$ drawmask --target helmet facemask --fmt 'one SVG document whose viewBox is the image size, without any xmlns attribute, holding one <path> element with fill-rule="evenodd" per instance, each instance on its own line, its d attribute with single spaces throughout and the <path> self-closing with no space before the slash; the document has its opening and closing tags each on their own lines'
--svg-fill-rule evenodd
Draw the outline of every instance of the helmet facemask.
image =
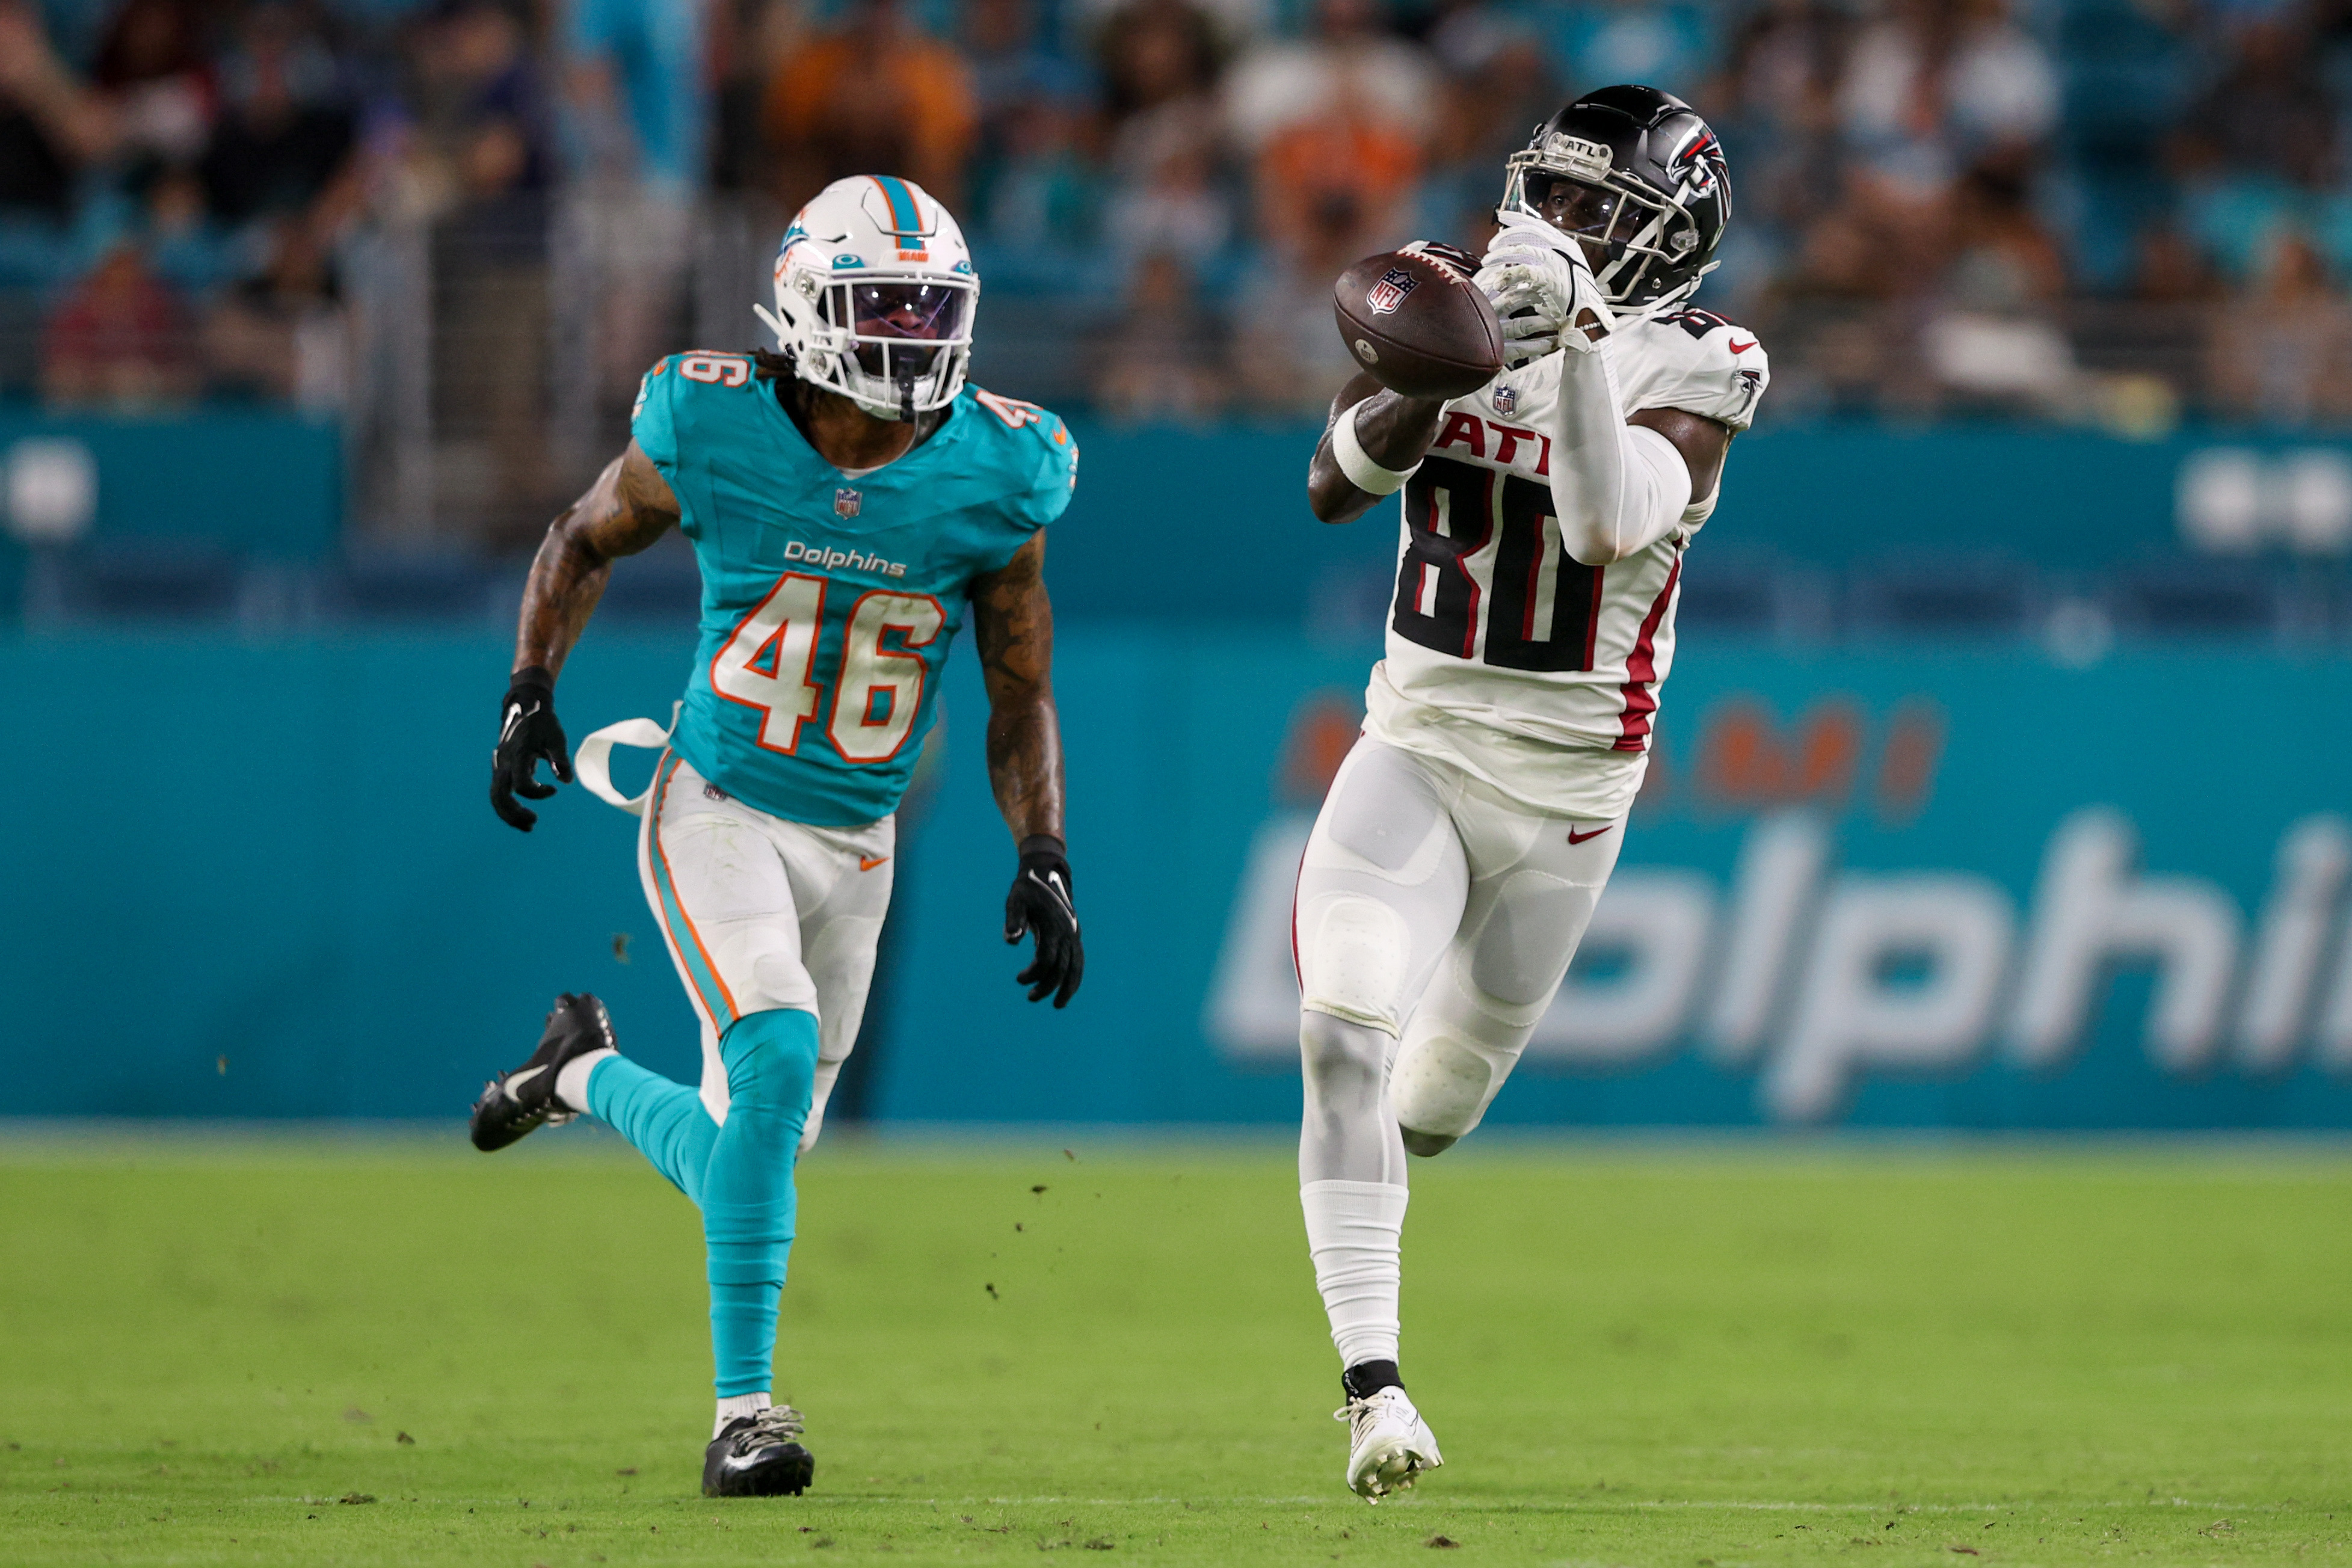
<svg viewBox="0 0 2352 1568">
<path fill-rule="evenodd" d="M 777 290 L 780 317 L 760 312 L 777 330 L 781 347 L 791 352 L 800 379 L 850 398 L 876 418 L 908 421 L 950 404 L 963 387 L 971 347 L 977 295 L 976 280 L 920 275 L 862 273 L 853 278 L 835 277 L 811 267 L 780 267 Z"/>
<path fill-rule="evenodd" d="M 1528 149 L 1509 157 L 1502 209 L 1538 218 L 1577 240 L 1604 296 L 1622 315 L 1650 315 L 1689 298 L 1712 262 L 1675 284 L 1666 281 L 1686 265 L 1700 243 L 1699 224 L 1686 209 L 1634 178 L 1608 167 L 1607 149 L 1556 136 L 1550 140 L 1573 143 L 1570 154 L 1558 157 L 1549 148 Z M 1575 156 L 1589 148 L 1598 158 Z"/>
</svg>

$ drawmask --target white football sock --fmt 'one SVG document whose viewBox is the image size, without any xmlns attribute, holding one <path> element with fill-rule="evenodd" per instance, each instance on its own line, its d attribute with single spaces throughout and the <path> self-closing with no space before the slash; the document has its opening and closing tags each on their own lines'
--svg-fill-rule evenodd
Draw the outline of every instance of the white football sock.
<svg viewBox="0 0 2352 1568">
<path fill-rule="evenodd" d="M 1410 1194 L 1403 1185 L 1341 1180 L 1318 1180 L 1302 1185 L 1301 1200 L 1317 1280 L 1344 1368 L 1369 1360 L 1398 1360 L 1401 1233 Z"/>
<path fill-rule="evenodd" d="M 719 1398 L 713 1433 L 714 1439 L 733 1420 L 752 1416 L 772 1406 L 771 1393 L 761 1392 L 750 1395 Z"/>
<path fill-rule="evenodd" d="M 566 1109 L 584 1113 L 589 1110 L 587 1095 L 590 1077 L 597 1066 L 619 1054 L 614 1049 L 600 1049 L 572 1059 L 560 1071 L 554 1091 L 556 1100 Z"/>
</svg>

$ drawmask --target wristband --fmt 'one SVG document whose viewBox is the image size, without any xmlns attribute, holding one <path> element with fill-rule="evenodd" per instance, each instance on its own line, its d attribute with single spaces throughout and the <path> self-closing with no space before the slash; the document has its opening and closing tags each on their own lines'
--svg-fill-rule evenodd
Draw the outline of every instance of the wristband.
<svg viewBox="0 0 2352 1568">
<path fill-rule="evenodd" d="M 1331 428 L 1332 455 L 1346 476 L 1357 488 L 1378 497 L 1397 492 L 1418 470 L 1420 463 L 1404 471 L 1392 470 L 1377 463 L 1363 450 L 1355 429 L 1356 415 L 1364 403 L 1360 402 L 1342 411 Z"/>
</svg>

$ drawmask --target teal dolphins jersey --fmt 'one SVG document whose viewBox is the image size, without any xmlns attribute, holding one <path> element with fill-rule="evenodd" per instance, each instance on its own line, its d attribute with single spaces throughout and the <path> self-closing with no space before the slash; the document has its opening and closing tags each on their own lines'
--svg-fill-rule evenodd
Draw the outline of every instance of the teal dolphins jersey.
<svg viewBox="0 0 2352 1568">
<path fill-rule="evenodd" d="M 844 475 L 814 451 L 747 355 L 700 353 L 666 357 L 645 376 L 633 417 L 633 437 L 670 484 L 698 559 L 702 586 L 697 657 L 671 747 L 708 779 L 742 801 L 786 820 L 835 828 L 875 821 L 896 809 L 931 725 L 946 658 L 975 578 L 1003 569 L 1032 534 L 1061 515 L 1075 487 L 1078 447 L 1061 420 L 1038 407 L 966 387 L 931 437 L 897 462 L 856 478 Z"/>
</svg>

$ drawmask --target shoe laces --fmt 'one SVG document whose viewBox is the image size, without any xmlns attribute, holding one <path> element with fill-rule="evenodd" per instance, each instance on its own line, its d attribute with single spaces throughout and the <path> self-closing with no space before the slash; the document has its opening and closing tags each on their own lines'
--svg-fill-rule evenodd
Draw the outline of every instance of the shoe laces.
<svg viewBox="0 0 2352 1568">
<path fill-rule="evenodd" d="M 804 1434 L 804 1423 L 802 1415 L 790 1405 L 772 1405 L 751 1417 L 751 1424 L 738 1434 L 733 1445 L 740 1452 L 774 1444 L 796 1441 Z"/>
<path fill-rule="evenodd" d="M 1386 1403 L 1381 1396 L 1387 1391 L 1383 1388 L 1368 1396 L 1349 1398 L 1341 1409 L 1333 1412 L 1333 1420 L 1351 1423 L 1351 1430 L 1359 1430 L 1363 1426 L 1380 1417 Z"/>
</svg>

